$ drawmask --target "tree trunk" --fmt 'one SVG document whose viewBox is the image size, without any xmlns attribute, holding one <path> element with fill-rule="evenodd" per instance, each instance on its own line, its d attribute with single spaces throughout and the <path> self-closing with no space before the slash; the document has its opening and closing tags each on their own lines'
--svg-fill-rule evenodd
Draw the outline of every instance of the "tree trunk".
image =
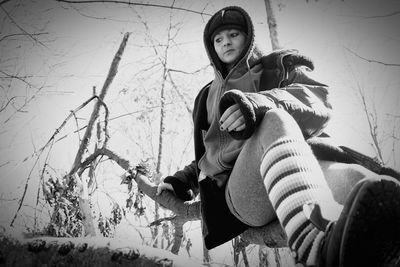
<svg viewBox="0 0 400 267">
<path fill-rule="evenodd" d="M 269 27 L 271 46 L 272 44 L 272 49 L 275 50 L 281 49 L 281 47 L 279 43 L 278 32 L 278 27 L 275 15 L 275 13 L 273 5 L 272 0 L 264 0 L 266 8 L 267 18 L 268 27 Z"/>
<path fill-rule="evenodd" d="M 79 206 L 81 210 L 83 217 L 84 232 L 84 236 L 96 236 L 96 230 L 95 225 L 93 219 L 89 196 L 88 191 L 88 186 L 85 181 L 83 177 L 81 180 L 78 176 L 74 179 L 80 179 L 81 183 L 81 190 L 79 198 Z"/>
</svg>

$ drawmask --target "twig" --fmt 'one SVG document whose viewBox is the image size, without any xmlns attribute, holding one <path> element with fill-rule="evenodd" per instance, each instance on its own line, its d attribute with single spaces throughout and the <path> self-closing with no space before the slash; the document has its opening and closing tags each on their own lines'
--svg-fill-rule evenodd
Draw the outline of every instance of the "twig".
<svg viewBox="0 0 400 267">
<path fill-rule="evenodd" d="M 76 112 L 83 108 L 84 107 L 88 104 L 94 99 L 99 98 L 96 96 L 94 96 L 90 98 L 83 103 L 74 110 L 70 112 L 70 113 L 67 117 L 55 131 L 53 134 L 46 143 L 39 151 L 40 154 L 50 143 L 66 124 L 70 118 L 74 116 Z"/>
<path fill-rule="evenodd" d="M 10 161 L 7 161 L 7 162 L 0 164 L 0 168 L 10 163 Z"/>
<path fill-rule="evenodd" d="M 87 4 L 94 3 L 106 3 L 121 4 L 139 6 L 151 7 L 162 8 L 173 9 L 188 12 L 197 14 L 202 15 L 211 16 L 211 14 L 206 13 L 203 11 L 200 12 L 198 11 L 173 6 L 169 6 L 156 4 L 135 3 L 130 1 L 129 2 L 114 0 L 83 0 L 79 1 L 63 0 L 57 0 L 58 2 L 62 2 L 74 4 L 78 4 L 89 3 Z"/>
<path fill-rule="evenodd" d="M 367 123 L 368 121 L 370 135 L 372 139 L 373 143 L 372 146 L 376 152 L 378 157 L 381 162 L 384 162 L 382 153 L 380 143 L 378 139 L 378 133 L 377 129 L 378 121 L 378 117 L 375 108 L 372 108 L 372 112 L 368 112 L 368 106 L 366 100 L 365 94 L 360 84 L 358 84 L 358 89 L 361 99 L 363 106 L 364 111 L 367 118 Z"/>
<path fill-rule="evenodd" d="M 13 37 L 16 36 L 27 36 L 27 34 L 25 33 L 14 33 L 16 34 L 11 34 L 3 36 L 0 40 L 0 42 L 1 42 L 7 38 Z M 45 32 L 41 33 L 36 33 L 30 35 L 35 36 L 41 35 L 48 34 L 48 32 Z M 28 36 L 29 38 L 29 35 Z"/>
<path fill-rule="evenodd" d="M 12 97 L 7 101 L 7 102 L 0 110 L 1 113 L 11 102 L 13 100 L 18 97 L 16 96 Z"/>
<path fill-rule="evenodd" d="M 76 128 L 79 129 L 79 125 L 78 120 L 75 113 L 73 112 L 71 112 L 75 120 Z M 81 142 L 80 131 L 77 131 L 78 139 L 79 143 Z"/>
<path fill-rule="evenodd" d="M 31 175 L 40 158 L 41 152 L 36 159 L 30 171 L 26 180 L 24 190 L 21 199 L 20 199 L 18 207 L 16 212 L 10 224 L 11 227 L 13 227 L 14 222 L 22 206 L 24 199 L 25 198 L 28 187 L 29 182 L 31 177 Z"/>
<path fill-rule="evenodd" d="M 110 118 L 109 121 L 121 118 L 122 117 L 129 116 L 135 114 L 140 113 L 151 110 L 160 108 L 162 106 L 158 105 L 153 106 L 149 107 L 148 107 L 145 109 L 134 111 L 127 113 L 119 115 L 115 117 Z M 169 103 L 165 103 L 165 106 L 174 104 L 177 102 L 171 102 Z M 79 129 L 82 130 L 82 129 L 83 128 Z"/>
<path fill-rule="evenodd" d="M 43 188 L 44 184 L 44 175 L 46 168 L 48 164 L 47 163 L 49 159 L 51 150 L 54 143 L 54 140 L 53 140 L 50 148 L 46 156 L 45 160 L 40 176 L 39 184 L 37 192 L 36 207 L 35 205 L 34 219 L 35 223 L 34 224 L 34 228 L 36 231 L 37 221 L 37 207 L 39 203 L 40 193 L 40 189 Z"/>
<path fill-rule="evenodd" d="M 159 226 L 162 222 L 167 221 L 172 221 L 176 219 L 178 217 L 175 215 L 171 216 L 158 219 L 152 222 L 148 225 L 150 227 L 155 226 Z"/>
<path fill-rule="evenodd" d="M 142 113 L 142 112 L 160 108 L 160 105 L 156 105 L 156 106 L 149 107 L 145 109 L 135 111 L 119 115 L 108 119 L 108 122 L 127 116 L 134 115 L 132 114 Z M 87 125 L 85 125 L 72 132 L 73 133 L 78 133 L 81 131 L 82 131 L 87 128 Z M 56 140 L 56 142 L 58 142 L 66 138 L 70 133 L 68 133 Z M 172 103 L 167 103 L 164 105 L 169 105 L 176 104 L 176 102 L 174 103 L 170 102 Z M 102 122 L 106 122 L 104 121 L 99 121 Z"/>
<path fill-rule="evenodd" d="M 6 78 L 15 79 L 19 80 L 26 84 L 30 87 L 34 87 L 33 85 L 28 82 L 22 77 L 21 77 L 7 73 L 1 70 L 0 71 L 1 73 L 5 75 Z"/>
<path fill-rule="evenodd" d="M 371 63 L 375 63 L 380 64 L 387 66 L 389 66 L 400 67 L 400 64 L 392 63 L 387 63 L 379 61 L 373 59 L 369 59 L 361 56 L 356 53 L 350 49 L 346 47 L 343 47 L 352 54 L 358 57 L 359 58 Z"/>
<path fill-rule="evenodd" d="M 0 2 L 0 6 L 6 3 L 7 2 L 11 1 L 9 0 L 4 0 Z"/>
<path fill-rule="evenodd" d="M 189 115 L 193 114 L 192 113 L 192 109 L 191 106 L 185 98 L 184 96 L 179 90 L 172 77 L 170 70 L 167 70 L 168 75 L 169 79 L 170 82 L 173 88 L 180 98 L 181 98 L 185 105 L 185 107 Z"/>
<path fill-rule="evenodd" d="M 190 75 L 196 74 L 207 69 L 211 65 L 207 65 L 197 70 L 190 72 L 185 71 L 181 70 L 168 68 L 168 72 L 173 72 L 185 74 Z"/>
<path fill-rule="evenodd" d="M 47 153 L 43 168 L 42 169 L 40 176 L 40 183 L 41 181 L 43 185 L 43 183 L 45 170 L 46 170 L 48 160 L 49 160 L 51 149 L 52 151 L 52 147 L 54 143 L 54 139 L 51 144 L 51 146 Z M 39 201 L 39 196 L 40 190 L 38 189 L 37 195 L 36 206 L 38 205 Z M 39 187 L 40 189 L 40 186 Z"/>
<path fill-rule="evenodd" d="M 24 104 L 22 106 L 15 110 L 15 112 L 7 118 L 4 122 L 5 123 L 9 122 L 13 116 L 19 112 L 27 112 L 22 110 L 22 109 L 28 105 L 36 96 L 43 88 L 44 87 L 42 87 L 38 89 L 29 99 L 25 100 Z"/>
<path fill-rule="evenodd" d="M 385 14 L 370 16 L 354 16 L 354 17 L 366 19 L 368 19 L 383 18 L 399 15 L 400 13 L 400 11 L 393 11 L 393 12 Z"/>
<path fill-rule="evenodd" d="M 399 119 L 400 117 L 400 115 L 390 114 L 386 114 L 386 115 L 394 118 L 395 119 Z"/>
<path fill-rule="evenodd" d="M 48 48 L 47 46 L 40 41 L 34 37 L 34 35 L 29 33 L 26 31 L 14 21 L 14 20 L 4 8 L 3 8 L 0 3 L 0 7 L 12 23 L 18 28 L 25 34 L 30 37 L 33 41 L 41 45 L 46 48 Z M 7 1 L 5 0 L 2 2 Z"/>
</svg>

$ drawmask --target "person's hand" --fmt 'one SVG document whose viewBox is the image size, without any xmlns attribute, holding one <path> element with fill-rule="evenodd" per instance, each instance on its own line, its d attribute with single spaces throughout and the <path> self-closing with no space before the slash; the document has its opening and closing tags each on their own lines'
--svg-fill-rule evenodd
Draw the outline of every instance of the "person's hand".
<svg viewBox="0 0 400 267">
<path fill-rule="evenodd" d="M 230 106 L 222 115 L 220 119 L 220 127 L 221 131 L 225 131 L 225 130 L 229 132 L 232 131 L 241 131 L 245 129 L 245 122 L 244 117 L 242 113 L 239 108 L 239 104 L 235 104 L 231 106 Z"/>
<path fill-rule="evenodd" d="M 161 191 L 168 190 L 174 192 L 174 190 L 171 184 L 162 182 L 158 185 L 156 194 L 157 196 L 161 194 L 163 192 Z"/>
</svg>

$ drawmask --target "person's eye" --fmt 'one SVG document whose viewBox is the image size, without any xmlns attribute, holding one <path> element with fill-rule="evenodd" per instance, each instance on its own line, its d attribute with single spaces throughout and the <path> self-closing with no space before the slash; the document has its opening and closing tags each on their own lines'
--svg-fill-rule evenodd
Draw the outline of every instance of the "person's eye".
<svg viewBox="0 0 400 267">
<path fill-rule="evenodd" d="M 240 34 L 237 32 L 232 32 L 231 35 L 231 37 L 236 37 Z"/>
<path fill-rule="evenodd" d="M 220 43 L 222 40 L 222 38 L 218 37 L 220 38 L 215 38 L 214 41 L 216 43 Z"/>
</svg>

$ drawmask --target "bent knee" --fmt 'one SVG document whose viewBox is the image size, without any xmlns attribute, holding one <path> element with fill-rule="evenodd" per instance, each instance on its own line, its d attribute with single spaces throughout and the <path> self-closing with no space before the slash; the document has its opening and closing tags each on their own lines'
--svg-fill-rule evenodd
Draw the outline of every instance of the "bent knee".
<svg viewBox="0 0 400 267">
<path fill-rule="evenodd" d="M 293 120 L 293 119 L 289 113 L 286 110 L 278 108 L 274 108 L 269 110 L 265 113 L 264 120 L 273 121 L 275 121 L 283 123 L 289 120 Z"/>
<path fill-rule="evenodd" d="M 301 131 L 297 123 L 290 114 L 286 111 L 282 109 L 274 108 L 276 109 L 272 109 L 265 113 L 264 117 L 259 127 L 259 131 L 263 132 L 276 137 L 277 138 L 287 136 L 299 138 L 303 138 Z"/>
</svg>

